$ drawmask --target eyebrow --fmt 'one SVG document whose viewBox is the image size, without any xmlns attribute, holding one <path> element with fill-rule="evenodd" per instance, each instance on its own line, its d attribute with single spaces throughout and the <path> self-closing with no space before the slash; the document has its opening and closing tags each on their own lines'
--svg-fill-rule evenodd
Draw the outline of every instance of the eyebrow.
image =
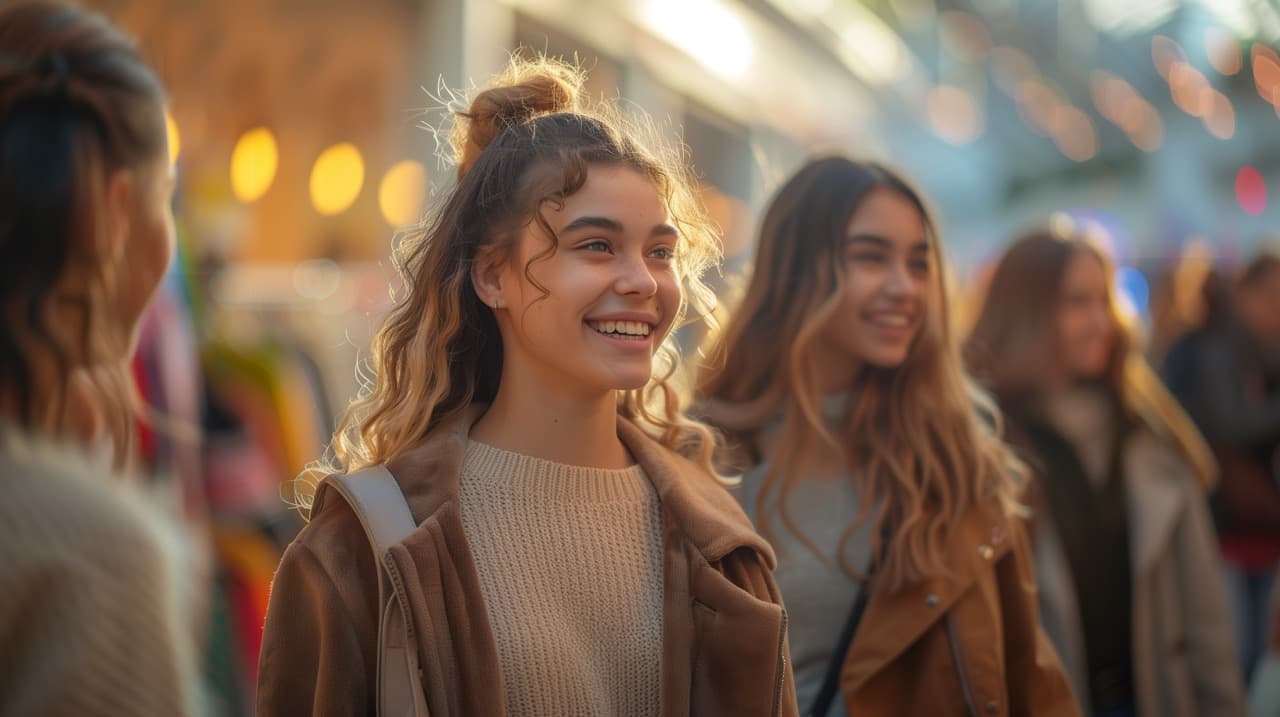
<svg viewBox="0 0 1280 717">
<path fill-rule="evenodd" d="M 872 244 L 883 249 L 893 249 L 894 243 L 883 236 L 871 234 L 856 234 L 846 238 L 846 243 L 851 244 L 863 243 Z M 927 240 L 922 240 L 910 248 L 910 251 L 914 253 L 929 252 L 931 248 Z"/>
<path fill-rule="evenodd" d="M 596 216 L 583 216 L 575 219 L 561 229 L 559 233 L 566 233 L 585 228 L 592 228 L 621 233 L 624 229 L 623 224 L 611 218 Z M 650 237 L 665 236 L 678 236 L 678 230 L 670 224 L 664 223 L 655 226 L 650 232 Z"/>
</svg>

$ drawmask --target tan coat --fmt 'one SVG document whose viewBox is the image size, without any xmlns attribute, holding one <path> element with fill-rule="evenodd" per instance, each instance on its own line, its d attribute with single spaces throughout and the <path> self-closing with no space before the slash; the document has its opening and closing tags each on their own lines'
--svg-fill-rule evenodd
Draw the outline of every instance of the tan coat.
<svg viewBox="0 0 1280 717">
<path fill-rule="evenodd" d="M 649 477 L 661 502 L 664 550 L 662 715 L 797 715 L 786 649 L 786 618 L 771 572 L 775 560 L 771 548 L 756 534 L 734 500 L 703 470 L 658 444 L 629 422 L 619 420 L 619 436 Z M 316 499 L 312 520 L 287 550 L 273 584 L 260 661 L 257 702 L 259 715 L 372 715 L 374 698 L 377 576 L 362 529 L 345 502 L 322 488 Z M 417 655 L 431 715 L 501 716 L 504 710 L 496 649 L 459 512 L 458 481 L 469 428 L 477 412 L 433 432 L 422 445 L 389 464 L 419 526 L 390 550 L 386 564 L 418 640 Z"/>
<path fill-rule="evenodd" d="M 849 715 L 999 716 L 1004 715 L 1070 716 L 1080 714 L 1058 659 L 1038 624 L 1030 550 L 1022 520 L 1006 518 L 997 506 L 974 507 L 952 534 L 945 563 L 951 574 L 920 581 L 896 593 L 873 588 L 865 613 L 841 671 L 840 688 Z"/>
<path fill-rule="evenodd" d="M 1132 567 L 1132 611 L 1134 687 L 1140 717 L 1231 717 L 1244 714 L 1242 683 L 1204 494 L 1182 458 L 1148 431 L 1136 431 L 1124 455 L 1125 477 L 1128 492 Z M 1056 530 L 1046 512 L 1037 518 L 1035 547 L 1043 624 L 1061 653 L 1078 695 L 1087 704 L 1088 696 L 1083 634 L 1070 570 Z"/>
<path fill-rule="evenodd" d="M 185 537 L 168 515 L 110 467 L 109 455 L 97 461 L 78 446 L 46 441 L 0 420 L 0 483 L 5 487 L 0 506 L 0 715 L 39 715 L 47 717 L 177 717 L 200 714 L 189 573 L 192 557 Z"/>
</svg>

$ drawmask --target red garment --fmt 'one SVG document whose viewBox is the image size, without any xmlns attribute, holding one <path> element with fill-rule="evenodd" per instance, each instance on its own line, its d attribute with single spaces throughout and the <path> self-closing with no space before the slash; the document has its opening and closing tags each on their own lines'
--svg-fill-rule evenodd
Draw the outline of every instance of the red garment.
<svg viewBox="0 0 1280 717">
<path fill-rule="evenodd" d="M 1224 559 L 1232 565 L 1251 572 L 1267 570 L 1275 567 L 1280 561 L 1280 546 L 1274 538 L 1243 535 L 1224 534 L 1219 537 L 1220 551 Z"/>
</svg>

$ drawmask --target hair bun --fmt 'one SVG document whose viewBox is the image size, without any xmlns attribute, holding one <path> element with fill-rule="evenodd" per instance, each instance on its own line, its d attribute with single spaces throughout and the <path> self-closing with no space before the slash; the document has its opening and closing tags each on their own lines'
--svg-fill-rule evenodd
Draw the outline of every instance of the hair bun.
<svg viewBox="0 0 1280 717">
<path fill-rule="evenodd" d="M 582 73 L 574 67 L 559 61 L 543 57 L 531 60 L 514 57 L 505 72 L 473 98 L 468 111 L 458 113 L 458 125 L 455 131 L 455 149 L 458 160 L 458 177 L 463 176 L 484 148 L 506 128 L 519 125 L 544 115 L 577 111 L 583 80 Z"/>
</svg>

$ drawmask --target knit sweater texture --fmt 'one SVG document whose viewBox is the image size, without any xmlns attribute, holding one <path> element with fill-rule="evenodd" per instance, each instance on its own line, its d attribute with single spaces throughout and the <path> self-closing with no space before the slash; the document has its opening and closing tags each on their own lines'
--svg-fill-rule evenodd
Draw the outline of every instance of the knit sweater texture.
<svg viewBox="0 0 1280 717">
<path fill-rule="evenodd" d="M 180 540 L 157 508 L 76 447 L 51 445 L 25 436 L 11 426 L 0 427 L 0 482 L 5 492 L 0 504 L 0 715 L 162 716 L 194 714 L 195 683 L 190 629 L 181 588 Z"/>
<path fill-rule="evenodd" d="M 655 492 L 640 466 L 611 470 L 571 466 L 502 450 L 472 440 L 467 446 L 460 479 L 461 516 L 496 643 L 507 714 L 515 715 L 645 716 L 659 713 L 663 593 L 660 508 Z"/>
</svg>

